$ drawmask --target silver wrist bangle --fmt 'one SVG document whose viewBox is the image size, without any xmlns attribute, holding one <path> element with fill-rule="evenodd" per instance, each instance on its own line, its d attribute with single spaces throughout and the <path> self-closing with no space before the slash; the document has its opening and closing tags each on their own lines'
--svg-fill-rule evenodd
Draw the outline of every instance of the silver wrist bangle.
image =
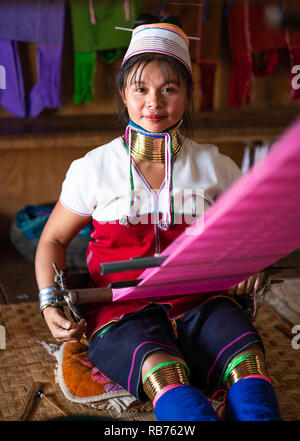
<svg viewBox="0 0 300 441">
<path fill-rule="evenodd" d="M 47 286 L 49 287 L 42 288 L 39 293 L 40 307 L 41 312 L 43 313 L 44 309 L 45 309 L 49 306 L 56 307 L 61 307 L 57 304 L 63 300 L 63 296 L 54 296 L 53 293 L 59 291 L 58 287 L 52 286 Z"/>
</svg>

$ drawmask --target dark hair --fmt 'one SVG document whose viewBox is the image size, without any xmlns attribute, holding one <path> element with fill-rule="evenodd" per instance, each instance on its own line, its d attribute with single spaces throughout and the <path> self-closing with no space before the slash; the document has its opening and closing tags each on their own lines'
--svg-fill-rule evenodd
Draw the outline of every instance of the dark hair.
<svg viewBox="0 0 300 441">
<path fill-rule="evenodd" d="M 182 28 L 182 25 L 179 19 L 176 17 L 168 15 L 165 15 L 161 17 L 158 17 L 152 14 L 148 13 L 141 13 L 135 20 L 133 27 L 133 29 L 140 25 L 158 23 L 165 23 L 174 24 Z"/>
<path fill-rule="evenodd" d="M 149 52 L 147 53 L 137 54 L 128 59 L 121 68 L 117 77 L 117 83 L 118 89 L 124 92 L 128 77 L 134 68 L 132 79 L 136 79 L 138 70 L 140 78 L 144 69 L 149 63 L 157 60 L 160 64 L 162 72 L 167 82 L 170 78 L 170 70 L 176 75 L 179 85 L 182 79 L 186 87 L 187 99 L 190 105 L 190 109 L 186 107 L 183 117 L 183 122 L 181 128 L 181 132 L 186 136 L 192 135 L 192 115 L 193 111 L 192 104 L 192 99 L 193 81 L 191 73 L 182 62 L 173 57 L 162 54 Z M 144 13 L 138 16 L 134 23 L 133 29 L 134 28 L 143 24 L 150 24 L 160 22 L 174 24 L 181 27 L 181 23 L 176 17 L 170 16 L 166 16 L 159 18 L 153 15 Z M 124 106 L 120 96 L 119 97 L 120 102 L 119 109 L 119 121 L 125 127 L 129 121 L 129 116 L 127 110 Z"/>
</svg>

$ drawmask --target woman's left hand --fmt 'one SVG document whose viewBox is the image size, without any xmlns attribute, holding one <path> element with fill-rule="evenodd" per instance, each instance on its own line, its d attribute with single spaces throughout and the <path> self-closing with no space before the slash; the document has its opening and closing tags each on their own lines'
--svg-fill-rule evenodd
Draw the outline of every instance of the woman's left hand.
<svg viewBox="0 0 300 441">
<path fill-rule="evenodd" d="M 256 273 L 251 276 L 250 278 L 243 281 L 229 289 L 228 291 L 232 294 L 240 295 L 254 293 L 252 292 L 257 292 L 263 285 L 263 284 L 265 277 L 265 273 L 263 272 L 259 272 L 261 273 Z"/>
</svg>

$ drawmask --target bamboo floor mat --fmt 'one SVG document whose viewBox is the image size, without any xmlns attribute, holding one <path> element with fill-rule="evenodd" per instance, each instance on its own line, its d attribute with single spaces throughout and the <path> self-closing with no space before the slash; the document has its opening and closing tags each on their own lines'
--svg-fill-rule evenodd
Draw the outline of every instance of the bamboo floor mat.
<svg viewBox="0 0 300 441">
<path fill-rule="evenodd" d="M 283 421 L 300 421 L 300 340 L 297 335 L 292 333 L 292 328 L 291 324 L 281 318 L 281 316 L 269 305 L 265 303 L 260 308 L 254 323 L 261 336 L 264 344 L 266 357 L 266 363 L 269 375 L 276 392 Z M 295 344 L 292 346 L 293 338 Z M 296 324 L 300 325 L 300 321 Z"/>
<path fill-rule="evenodd" d="M 20 303 L 5 305 L 0 308 L 0 325 L 4 325 L 6 332 L 6 344 L 4 349 L 0 349 L 0 421 L 18 421 L 25 404 L 27 395 L 33 383 L 37 381 L 44 383 L 44 391 L 68 416 L 100 416 L 108 419 L 110 415 L 84 405 L 71 402 L 65 398 L 59 386 L 55 382 L 54 370 L 56 363 L 56 358 L 49 354 L 39 342 L 56 343 L 41 316 L 37 303 Z M 293 349 L 291 342 L 295 335 L 291 334 L 291 329 L 269 305 L 263 304 L 259 311 L 255 324 L 263 339 L 265 346 L 268 370 L 277 394 L 283 420 L 288 421 L 300 421 L 300 349 Z M 62 415 L 43 398 L 37 398 L 28 420 L 34 421 L 49 420 Z M 122 414 L 121 419 L 129 421 L 156 421 L 153 412 L 133 412 L 127 411 Z"/>
<path fill-rule="evenodd" d="M 91 408 L 87 405 L 75 403 L 66 399 L 55 379 L 56 358 L 50 354 L 46 350 L 39 342 L 53 343 L 57 345 L 40 313 L 38 304 L 29 302 L 0 306 L 0 325 L 4 326 L 6 331 L 6 349 L 0 349 L 0 421 L 17 421 L 24 408 L 27 396 L 34 382 L 42 382 L 44 393 L 70 417 L 83 416 L 89 416 L 105 418 L 112 418 L 109 412 Z M 37 398 L 27 421 L 40 421 L 49 420 L 63 416 L 54 407 L 42 398 Z M 142 421 L 155 421 L 154 412 L 135 411 L 133 406 L 132 411 L 122 412 L 121 420 Z"/>
</svg>

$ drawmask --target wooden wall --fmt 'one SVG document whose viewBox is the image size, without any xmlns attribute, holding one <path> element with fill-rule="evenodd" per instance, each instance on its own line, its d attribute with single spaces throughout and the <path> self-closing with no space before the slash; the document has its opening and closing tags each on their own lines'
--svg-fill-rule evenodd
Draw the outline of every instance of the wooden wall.
<svg viewBox="0 0 300 441">
<path fill-rule="evenodd" d="M 98 58 L 95 79 L 95 94 L 93 103 L 78 105 L 73 104 L 73 52 L 69 9 L 67 9 L 64 54 L 62 68 L 62 108 L 54 110 L 46 110 L 36 119 L 17 119 L 0 108 L 0 150 L 1 162 L 0 185 L 0 242 L 7 242 L 9 229 L 15 215 L 24 205 L 43 203 L 58 200 L 62 181 L 71 162 L 91 149 L 108 141 L 120 133 L 114 117 L 118 107 L 118 102 L 114 84 L 120 61 L 108 65 Z M 201 142 L 211 142 L 219 146 L 222 152 L 229 155 L 241 166 L 244 144 L 250 140 L 274 140 L 286 126 L 298 113 L 298 103 L 290 100 L 289 93 L 290 70 L 289 65 L 289 55 L 286 49 L 280 50 L 280 62 L 274 73 L 270 77 L 260 78 L 253 78 L 251 88 L 251 103 L 238 109 L 228 109 L 228 94 L 231 69 L 231 58 L 226 21 L 222 19 L 219 31 L 218 64 L 217 68 L 214 99 L 214 110 L 209 112 L 200 112 L 201 100 L 198 87 L 198 69 L 194 64 L 195 95 L 194 99 L 195 139 Z M 20 43 L 20 50 L 24 75 L 25 88 L 28 92 L 36 82 L 35 55 L 35 44 Z M 154 11 L 161 1 L 145 1 L 145 10 Z"/>
</svg>

